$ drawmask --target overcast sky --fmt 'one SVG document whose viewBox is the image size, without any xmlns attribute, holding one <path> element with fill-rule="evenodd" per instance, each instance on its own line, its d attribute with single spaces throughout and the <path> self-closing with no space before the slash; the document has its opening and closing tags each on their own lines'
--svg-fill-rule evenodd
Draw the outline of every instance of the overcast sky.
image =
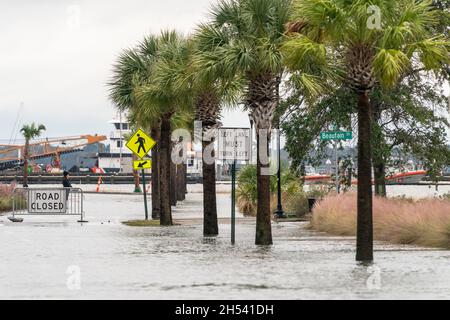
<svg viewBox="0 0 450 320">
<path fill-rule="evenodd" d="M 1 117 L 0 136 L 1 142 L 8 140 L 12 134 L 15 120 L 19 116 L 19 125 L 34 121 L 47 125 L 46 136 L 53 137 L 86 134 L 109 134 L 111 127 L 108 123 L 114 113 L 114 109 L 107 96 L 106 84 L 111 75 L 111 67 L 120 51 L 124 48 L 132 46 L 149 33 L 157 33 L 162 29 L 174 28 L 185 33 L 191 32 L 198 22 L 206 19 L 208 10 L 213 0 L 110 0 L 23 0 L 11 1 L 1 0 L 0 5 L 0 113 Z M 225 114 L 223 121 L 225 126 L 248 126 L 247 114 L 236 112 Z M 20 106 L 23 101 L 24 107 L 19 114 Z"/>
<path fill-rule="evenodd" d="M 157 33 L 162 29 L 174 28 L 182 32 L 188 33 L 192 31 L 198 22 L 206 19 L 208 10 L 213 0 L 197 0 L 193 1 L 177 0 L 87 0 L 83 1 L 71 0 L 30 0 L 4 1 L 0 1 L 0 112 L 1 116 L 0 137 L 2 141 L 9 140 L 22 101 L 24 106 L 20 116 L 20 124 L 35 121 L 47 125 L 46 136 L 55 137 L 90 133 L 109 134 L 111 126 L 108 122 L 114 114 L 114 108 L 108 99 L 106 83 L 111 75 L 111 67 L 121 49 L 132 46 L 150 32 Z M 238 114 L 225 116 L 225 125 L 231 124 L 249 126 L 246 115 Z"/>
</svg>

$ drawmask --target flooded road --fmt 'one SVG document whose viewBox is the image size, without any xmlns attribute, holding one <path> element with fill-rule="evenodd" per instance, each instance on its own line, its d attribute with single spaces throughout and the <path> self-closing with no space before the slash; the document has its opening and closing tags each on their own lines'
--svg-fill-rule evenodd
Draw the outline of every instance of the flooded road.
<svg viewBox="0 0 450 320">
<path fill-rule="evenodd" d="M 354 239 L 327 236 L 307 230 L 305 222 L 273 223 L 274 245 L 270 247 L 255 247 L 254 242 L 255 231 L 253 220 L 247 220 L 237 225 L 236 245 L 232 246 L 229 239 L 230 225 L 226 223 L 220 224 L 220 235 L 216 238 L 203 239 L 201 223 L 163 227 L 136 228 L 123 225 L 119 221 L 143 218 L 141 195 L 115 195 L 87 194 L 85 199 L 86 217 L 90 222 L 82 225 L 75 222 L 76 217 L 26 217 L 22 224 L 12 224 L 4 217 L 0 217 L 0 298 L 9 299 L 184 299 L 374 299 L 382 298 L 423 299 L 450 299 L 450 252 L 376 243 L 375 264 L 367 266 L 354 262 Z M 188 194 L 188 199 L 174 210 L 174 219 L 201 218 L 201 194 Z M 218 194 L 219 217 L 229 217 L 230 204 L 228 194 Z"/>
</svg>

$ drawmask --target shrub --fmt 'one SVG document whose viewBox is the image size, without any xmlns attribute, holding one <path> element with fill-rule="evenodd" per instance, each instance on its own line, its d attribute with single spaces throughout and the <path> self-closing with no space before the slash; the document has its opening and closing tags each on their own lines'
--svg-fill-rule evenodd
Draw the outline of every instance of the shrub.
<svg viewBox="0 0 450 320">
<path fill-rule="evenodd" d="M 450 249 L 450 201 L 433 198 L 428 198 L 415 201 L 411 199 L 373 197 L 374 239 L 386 241 L 397 244 L 411 244 L 430 247 L 438 247 Z M 315 206 L 310 226 L 314 229 L 336 235 L 356 236 L 356 196 L 354 192 L 345 194 L 328 196 Z"/>
<path fill-rule="evenodd" d="M 2 212 L 12 210 L 12 196 L 14 191 L 15 185 L 15 184 L 8 185 L 4 184 L 0 184 L 0 212 Z"/>
<path fill-rule="evenodd" d="M 284 211 L 291 214 L 302 215 L 308 211 L 307 195 L 304 191 L 299 178 L 289 170 L 282 170 L 281 178 L 282 194 L 282 203 Z M 237 180 L 237 204 L 239 209 L 244 215 L 251 216 L 256 215 L 257 203 L 257 169 L 255 165 L 248 165 L 240 170 Z M 277 181 L 276 176 L 271 176 L 270 184 L 271 194 L 271 210 L 273 213 L 276 209 L 277 203 Z"/>
</svg>

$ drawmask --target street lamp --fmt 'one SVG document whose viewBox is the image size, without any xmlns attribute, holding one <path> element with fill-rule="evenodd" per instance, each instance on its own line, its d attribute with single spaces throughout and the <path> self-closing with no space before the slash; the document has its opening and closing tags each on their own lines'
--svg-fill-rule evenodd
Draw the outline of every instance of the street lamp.
<svg viewBox="0 0 450 320">
<path fill-rule="evenodd" d="M 281 146 L 280 135 L 281 137 L 280 130 L 280 120 L 278 120 L 277 137 L 277 155 L 278 159 L 277 178 L 277 209 L 275 212 L 276 217 L 279 218 L 284 218 L 285 214 L 282 207 L 281 196 L 282 198 L 281 191 Z"/>
</svg>

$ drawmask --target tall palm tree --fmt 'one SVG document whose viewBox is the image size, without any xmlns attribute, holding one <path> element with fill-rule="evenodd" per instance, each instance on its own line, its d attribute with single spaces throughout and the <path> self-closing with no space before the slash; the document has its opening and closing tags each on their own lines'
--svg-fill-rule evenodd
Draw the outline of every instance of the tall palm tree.
<svg viewBox="0 0 450 320">
<path fill-rule="evenodd" d="M 23 162 L 24 167 L 23 176 L 23 187 L 28 187 L 28 166 L 29 150 L 30 140 L 39 137 L 46 128 L 45 126 L 41 124 L 37 125 L 33 122 L 31 125 L 24 125 L 20 130 L 25 139 L 25 145 L 23 155 Z"/>
<path fill-rule="evenodd" d="M 361 261 L 373 261 L 372 191 L 371 180 L 371 119 L 372 115 L 369 94 L 377 81 L 386 88 L 394 86 L 402 75 L 413 67 L 419 65 L 426 69 L 435 69 L 440 68 L 449 61 L 449 42 L 443 35 L 435 33 L 438 15 L 431 5 L 432 1 L 422 0 L 358 0 L 354 1 L 338 0 L 298 0 L 295 2 L 294 19 L 300 32 L 286 44 L 288 63 L 293 66 L 300 62 L 303 53 L 320 44 L 326 45 L 327 49 L 322 51 L 322 61 L 329 59 L 336 62 L 341 70 L 346 84 L 354 91 L 358 98 L 357 108 L 358 114 L 358 166 L 357 221 L 357 245 L 356 260 Z"/>
<path fill-rule="evenodd" d="M 214 148 L 208 153 L 208 146 L 214 143 L 215 135 L 215 130 L 221 126 L 221 112 L 224 105 L 231 106 L 236 104 L 243 89 L 242 86 L 241 78 L 235 76 L 228 78 L 224 76 L 224 70 L 217 66 L 214 68 L 208 68 L 210 56 L 214 52 L 208 51 L 212 48 L 210 42 L 215 36 L 216 28 L 209 24 L 203 24 L 199 26 L 192 43 L 193 47 L 192 51 L 190 69 L 190 81 L 194 98 L 195 112 L 195 120 L 201 123 L 202 129 L 201 135 L 202 147 L 203 207 L 204 218 L 203 221 L 203 232 L 205 236 L 214 236 L 219 234 L 217 214 L 215 159 Z"/>
<path fill-rule="evenodd" d="M 118 109 L 122 111 L 128 111 L 132 122 L 137 126 L 151 129 L 152 138 L 158 143 L 152 150 L 152 219 L 159 219 L 160 203 L 159 180 L 158 142 L 159 136 L 159 117 L 153 114 L 147 113 L 145 106 L 140 105 L 135 96 L 135 91 L 138 86 L 148 81 L 149 71 L 152 67 L 155 61 L 158 50 L 158 38 L 151 35 L 146 37 L 136 48 L 124 50 L 119 56 L 113 68 L 113 75 L 111 80 L 108 84 L 110 93 L 110 98 L 115 104 Z"/>
<path fill-rule="evenodd" d="M 277 93 L 280 82 L 280 75 L 284 67 L 280 50 L 284 38 L 285 24 L 289 21 L 290 5 L 291 0 L 223 0 L 211 9 L 212 20 L 209 24 L 210 29 L 202 39 L 203 47 L 207 52 L 204 58 L 204 70 L 215 74 L 221 73 L 224 78 L 231 78 L 236 75 L 242 76 L 246 81 L 245 98 L 243 102 L 245 107 L 253 116 L 257 132 L 258 148 L 257 164 L 258 190 L 256 236 L 255 243 L 263 245 L 272 244 L 270 201 L 270 178 L 268 174 L 269 164 L 263 160 L 260 147 L 263 141 L 259 141 L 260 132 L 265 131 L 270 135 L 275 111 L 278 105 Z"/>
<path fill-rule="evenodd" d="M 148 81 L 137 88 L 136 96 L 142 106 L 145 108 L 146 112 L 161 120 L 160 131 L 160 198 L 160 221 L 161 225 L 172 225 L 172 219 L 170 199 L 170 174 L 172 118 L 177 111 L 188 109 L 192 106 L 190 91 L 184 80 L 184 74 L 187 69 L 189 54 L 189 50 L 186 39 L 175 31 L 163 31 L 158 38 L 158 49 L 154 65 L 148 71 Z"/>
</svg>

